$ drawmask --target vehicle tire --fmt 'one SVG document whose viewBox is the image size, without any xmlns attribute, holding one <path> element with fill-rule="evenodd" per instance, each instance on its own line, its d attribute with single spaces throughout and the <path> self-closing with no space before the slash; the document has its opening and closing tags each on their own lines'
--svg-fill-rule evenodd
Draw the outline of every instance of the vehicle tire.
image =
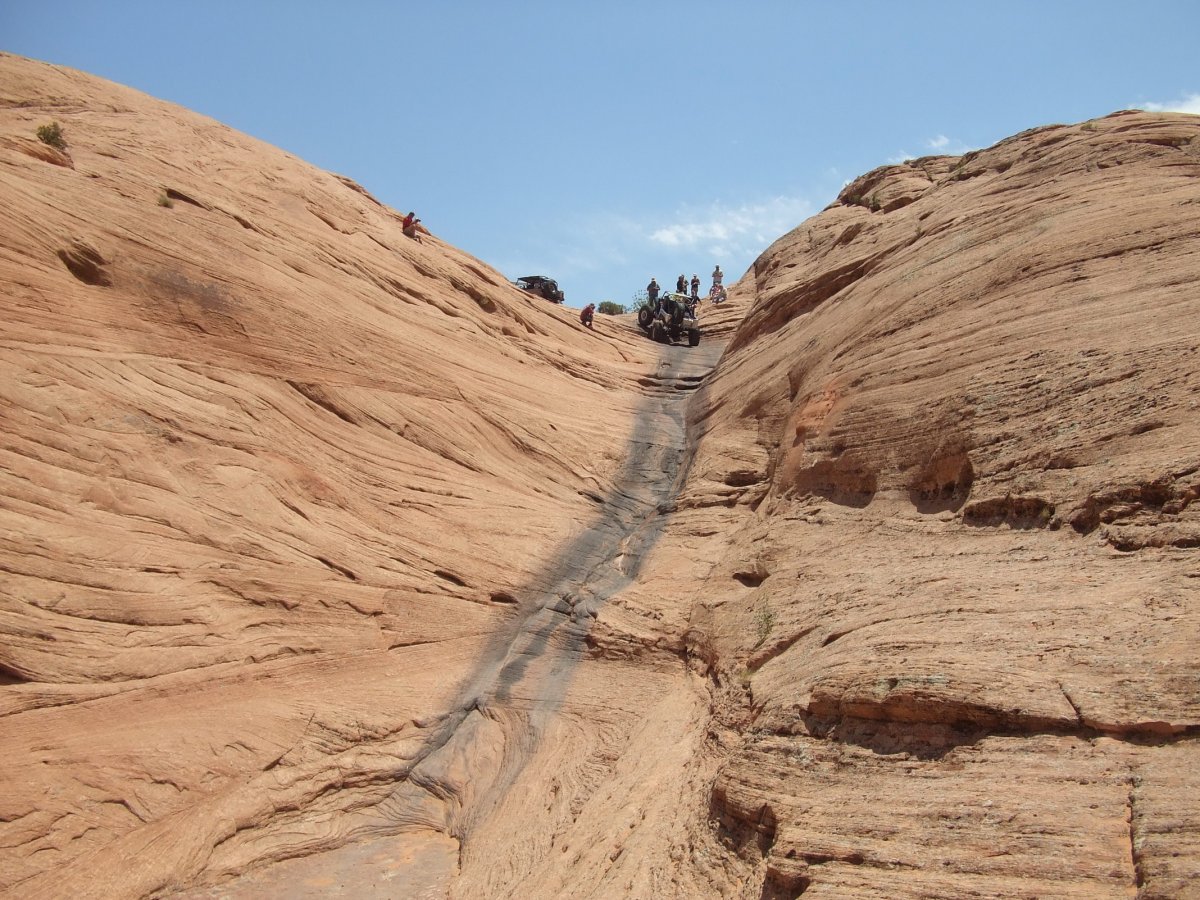
<svg viewBox="0 0 1200 900">
<path fill-rule="evenodd" d="M 698 345 L 700 341 L 700 330 L 694 328 L 689 330 L 688 335 L 688 343 L 689 347 L 694 347 Z"/>
<path fill-rule="evenodd" d="M 655 321 L 652 325 L 650 331 L 650 336 L 652 340 L 659 342 L 663 342 L 667 336 L 664 328 L 661 322 Z"/>
<path fill-rule="evenodd" d="M 648 329 L 654 316 L 648 306 L 644 306 L 639 309 L 637 315 L 637 323 L 642 329 Z"/>
<path fill-rule="evenodd" d="M 677 327 L 682 323 L 684 315 L 684 311 L 681 305 L 677 303 L 674 307 L 671 314 L 671 319 L 672 325 Z"/>
</svg>

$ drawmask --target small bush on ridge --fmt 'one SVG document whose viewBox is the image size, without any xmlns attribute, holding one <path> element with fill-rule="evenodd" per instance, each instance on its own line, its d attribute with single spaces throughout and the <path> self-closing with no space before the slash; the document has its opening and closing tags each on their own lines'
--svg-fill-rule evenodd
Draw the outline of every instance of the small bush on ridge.
<svg viewBox="0 0 1200 900">
<path fill-rule="evenodd" d="M 61 127 L 57 121 L 37 127 L 36 134 L 39 140 L 44 143 L 57 149 L 65 151 L 67 145 Z"/>
</svg>

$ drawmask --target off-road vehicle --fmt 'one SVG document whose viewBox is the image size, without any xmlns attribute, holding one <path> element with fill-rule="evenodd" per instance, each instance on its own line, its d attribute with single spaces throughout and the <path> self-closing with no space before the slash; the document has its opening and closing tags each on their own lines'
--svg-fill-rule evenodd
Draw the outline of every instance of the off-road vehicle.
<svg viewBox="0 0 1200 900">
<path fill-rule="evenodd" d="M 700 330 L 692 308 L 686 295 L 675 293 L 667 295 L 658 302 L 656 313 L 655 304 L 647 302 L 638 309 L 637 316 L 638 325 L 652 340 L 669 343 L 686 340 L 690 347 L 698 346 L 700 339 Z"/>
<path fill-rule="evenodd" d="M 536 275 L 519 277 L 514 283 L 516 287 L 555 303 L 562 303 L 566 300 L 564 293 L 559 289 L 556 281 L 546 276 Z"/>
</svg>

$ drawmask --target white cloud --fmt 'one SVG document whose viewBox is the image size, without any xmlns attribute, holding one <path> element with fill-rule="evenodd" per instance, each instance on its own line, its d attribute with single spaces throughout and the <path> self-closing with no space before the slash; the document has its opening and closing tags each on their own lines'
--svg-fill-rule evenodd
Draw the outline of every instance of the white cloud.
<svg viewBox="0 0 1200 900">
<path fill-rule="evenodd" d="M 567 304 L 578 307 L 588 300 L 608 299 L 627 304 L 654 274 L 663 286 L 673 285 L 678 272 L 698 273 L 704 281 L 703 290 L 708 290 L 707 274 L 717 262 L 726 273 L 726 283 L 732 283 L 772 243 L 818 211 L 814 202 L 802 197 L 780 196 L 736 205 L 715 203 L 701 206 L 683 205 L 668 217 L 656 219 L 606 212 L 583 215 L 548 228 L 539 243 L 510 251 L 506 258 L 488 261 L 510 276 L 538 273 L 554 276 L 567 294 Z"/>
<path fill-rule="evenodd" d="M 1192 93 L 1176 101 L 1165 103 L 1148 102 L 1140 105 L 1140 108 L 1154 112 L 1176 112 L 1200 115 L 1200 93 Z"/>
<path fill-rule="evenodd" d="M 892 156 L 886 158 L 886 165 L 898 165 L 913 160 L 919 156 L 930 155 L 962 155 L 979 148 L 971 146 L 960 140 L 939 134 L 934 137 L 928 138 L 923 142 L 926 152 L 921 154 L 914 154 L 904 150 Z"/>
<path fill-rule="evenodd" d="M 890 166 L 899 166 L 899 164 L 915 160 L 919 156 L 961 156 L 979 148 L 966 144 L 957 138 L 950 138 L 943 134 L 938 134 L 938 136 L 924 139 L 925 151 L 920 154 L 912 154 L 904 149 L 883 161 Z M 847 180 L 846 184 L 851 184 Z"/>
<path fill-rule="evenodd" d="M 677 211 L 672 222 L 650 230 L 648 237 L 650 241 L 663 247 L 686 250 L 706 248 L 710 254 L 723 256 L 739 254 L 745 248 L 764 249 L 767 244 L 796 226 L 814 213 L 813 204 L 805 198 L 780 196 L 762 202 L 730 206 L 716 204 L 700 209 L 685 207 Z"/>
<path fill-rule="evenodd" d="M 980 148 L 970 145 L 958 139 L 939 134 L 939 135 L 926 141 L 926 146 L 939 155 L 962 155 Z"/>
</svg>

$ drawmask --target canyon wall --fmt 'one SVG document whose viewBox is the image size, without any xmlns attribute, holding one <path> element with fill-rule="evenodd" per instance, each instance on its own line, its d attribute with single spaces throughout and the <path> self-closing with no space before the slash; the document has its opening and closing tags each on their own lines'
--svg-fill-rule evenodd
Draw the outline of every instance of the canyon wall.
<svg viewBox="0 0 1200 900">
<path fill-rule="evenodd" d="M 1028 897 L 1185 897 L 1200 883 L 1198 569 L 1200 468 L 1200 126 L 1195 117 L 1130 113 L 1027 132 L 965 157 L 931 157 L 873 171 L 849 184 L 834 204 L 769 247 L 719 308 L 703 308 L 700 348 L 652 344 L 628 317 L 597 316 L 594 332 L 435 235 L 413 242 L 366 188 L 187 111 L 81 73 L 0 54 L 0 761 L 0 893 L 13 896 Z M 67 140 L 57 149 L 34 136 L 53 120 Z"/>
<path fill-rule="evenodd" d="M 727 700 L 716 716 L 730 754 L 713 783 L 713 815 L 747 856 L 765 857 L 765 894 L 819 896 L 1185 896 L 1196 889 L 1200 819 L 1196 774 L 1200 697 L 1198 578 L 1200 438 L 1200 119 L 1127 111 L 1080 125 L 1038 128 L 961 158 L 934 156 L 876 170 L 849 184 L 833 205 L 768 248 L 739 288 L 752 306 L 690 418 L 697 455 L 679 505 L 687 511 L 725 500 L 731 542 L 690 614 L 689 650 Z"/>
</svg>

